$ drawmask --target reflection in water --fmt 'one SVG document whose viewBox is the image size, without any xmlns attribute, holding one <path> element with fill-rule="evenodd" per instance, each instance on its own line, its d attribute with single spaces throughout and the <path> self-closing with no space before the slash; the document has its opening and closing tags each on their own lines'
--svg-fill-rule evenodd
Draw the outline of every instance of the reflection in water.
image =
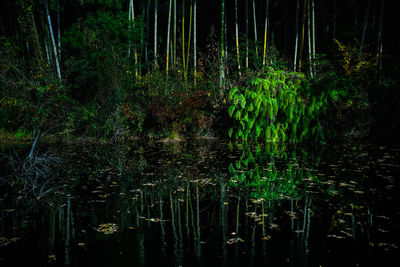
<svg viewBox="0 0 400 267">
<path fill-rule="evenodd" d="M 394 178 L 399 174 L 395 159 L 399 156 L 399 148 L 337 147 L 323 150 L 296 150 L 270 153 L 260 148 L 243 148 L 240 152 L 226 150 L 225 144 L 216 143 L 197 145 L 182 143 L 176 146 L 157 144 L 135 150 L 124 147 L 107 147 L 85 148 L 81 155 L 77 155 L 76 148 L 60 149 L 63 160 L 71 166 L 53 175 L 67 177 L 68 186 L 62 188 L 47 198 L 40 201 L 26 199 L 18 192 L 0 197 L 0 261 L 2 266 L 31 263 L 35 265 L 106 266 L 134 265 L 143 266 L 161 265 L 166 266 L 203 266 L 212 265 L 235 266 L 268 264 L 272 266 L 336 266 L 344 263 L 345 258 L 351 259 L 350 264 L 366 265 L 394 257 L 398 250 L 400 235 L 396 222 L 400 216 L 397 191 L 399 186 Z M 95 230 L 101 224 L 115 224 L 117 228 L 99 232 Z"/>
</svg>

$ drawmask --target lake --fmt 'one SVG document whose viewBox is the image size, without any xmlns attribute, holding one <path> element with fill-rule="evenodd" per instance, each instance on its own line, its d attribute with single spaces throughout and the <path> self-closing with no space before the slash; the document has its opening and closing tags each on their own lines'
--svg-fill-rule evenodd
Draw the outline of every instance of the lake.
<svg viewBox="0 0 400 267">
<path fill-rule="evenodd" d="M 141 142 L 110 144 L 40 144 L 31 160 L 26 159 L 30 149 L 29 145 L 0 145 L 0 175 L 2 183 L 0 187 L 0 266 L 7 266 L 270 266 L 389 266 L 390 260 L 397 260 L 400 246 L 400 146 L 392 145 L 385 146 L 363 143 L 340 145 L 311 145 L 280 147 L 273 146 L 251 147 L 236 146 L 220 140 L 196 140 L 184 142 Z"/>
</svg>

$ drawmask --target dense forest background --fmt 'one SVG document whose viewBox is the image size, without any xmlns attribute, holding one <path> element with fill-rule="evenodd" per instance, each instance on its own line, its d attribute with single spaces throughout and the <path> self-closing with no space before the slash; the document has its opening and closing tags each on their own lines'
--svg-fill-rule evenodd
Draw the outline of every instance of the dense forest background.
<svg viewBox="0 0 400 267">
<path fill-rule="evenodd" d="M 63 140 L 76 137 L 82 137 L 105 140 L 119 140 L 137 137 L 159 137 L 178 138 L 198 136 L 228 136 L 241 140 L 262 138 L 267 141 L 344 140 L 366 138 L 383 141 L 399 140 L 400 121 L 399 98 L 399 40 L 395 23 L 397 13 L 394 1 L 374 0 L 359 1 L 297 0 L 169 0 L 9 0 L 1 2 L 0 12 L 0 129 L 2 137 L 17 138 L 29 138 L 36 136 L 37 132 Z"/>
</svg>

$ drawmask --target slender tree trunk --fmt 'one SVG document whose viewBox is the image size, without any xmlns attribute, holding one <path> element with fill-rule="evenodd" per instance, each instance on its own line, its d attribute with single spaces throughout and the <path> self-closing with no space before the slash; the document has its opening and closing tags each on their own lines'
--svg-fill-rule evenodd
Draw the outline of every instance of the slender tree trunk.
<svg viewBox="0 0 400 267">
<path fill-rule="evenodd" d="M 360 44 L 359 53 L 362 54 L 362 52 L 364 44 L 366 33 L 367 26 L 368 22 L 369 11 L 370 7 L 370 0 L 368 0 L 365 12 L 365 14 L 363 26 L 362 36 Z"/>
<path fill-rule="evenodd" d="M 269 0 L 267 0 L 266 3 L 266 11 L 265 20 L 264 37 L 264 42 L 263 59 L 263 66 L 265 66 L 266 58 L 267 39 L 268 24 L 269 8 Z"/>
<path fill-rule="evenodd" d="M 241 70 L 240 63 L 240 59 L 239 44 L 239 40 L 238 23 L 238 15 L 237 4 L 237 0 L 235 0 L 235 26 L 236 44 L 237 60 L 239 75 L 241 75 L 240 68 Z"/>
<path fill-rule="evenodd" d="M 183 73 L 185 81 L 186 83 L 186 79 L 185 72 L 186 74 L 185 65 L 186 67 L 185 58 L 185 0 L 182 0 L 182 53 L 183 69 Z"/>
<path fill-rule="evenodd" d="M 44 42 L 45 44 L 45 48 L 47 60 L 48 67 L 49 66 L 51 65 L 51 59 L 49 50 L 46 39 Z"/>
<path fill-rule="evenodd" d="M 287 21 L 288 19 L 288 8 L 287 1 L 289 0 L 284 0 L 284 52 L 286 57 L 288 54 L 288 25 Z"/>
<path fill-rule="evenodd" d="M 193 28 L 194 34 L 193 32 L 194 38 L 194 49 L 193 53 L 194 61 L 194 86 L 196 87 L 197 66 L 197 0 L 194 0 L 194 12 L 193 17 L 194 23 Z"/>
<path fill-rule="evenodd" d="M 301 38 L 300 46 L 299 57 L 299 69 L 301 72 L 302 63 L 302 59 L 304 46 L 305 30 L 306 11 L 307 7 L 307 0 L 304 0 L 303 9 L 302 27 Z"/>
<path fill-rule="evenodd" d="M 307 3 L 307 21 L 308 47 L 308 53 L 309 67 L 310 77 L 313 78 L 312 61 L 312 51 L 311 32 L 311 6 L 310 1 L 312 0 L 309 0 Z"/>
<path fill-rule="evenodd" d="M 255 4 L 255 0 L 253 0 L 253 16 L 254 32 L 255 48 L 255 59 L 258 60 L 258 51 L 257 32 L 256 15 Z"/>
<path fill-rule="evenodd" d="M 60 81 L 61 79 L 61 73 L 59 61 L 58 59 L 57 48 L 55 41 L 51 20 L 48 4 L 47 0 L 45 0 L 45 5 L 48 22 L 49 26 L 49 30 L 52 43 L 53 47 L 55 60 L 56 64 L 57 75 Z"/>
<path fill-rule="evenodd" d="M 187 48 L 186 60 L 186 64 L 185 71 L 186 69 L 185 75 L 187 81 L 187 77 L 188 71 L 190 50 L 191 38 L 192 28 L 193 10 L 193 5 L 191 1 L 190 2 L 190 6 L 189 23 L 189 34 Z"/>
<path fill-rule="evenodd" d="M 129 22 L 130 20 L 129 30 L 131 31 L 133 27 L 134 19 L 134 9 L 133 0 L 130 0 L 129 5 Z M 135 48 L 133 48 L 134 57 L 135 61 L 135 77 L 138 77 L 138 61 L 137 52 Z M 130 39 L 129 42 L 128 55 L 130 55 L 131 49 L 131 44 L 132 46 Z"/>
<path fill-rule="evenodd" d="M 60 17 L 60 12 L 61 6 L 60 8 L 60 3 L 58 3 L 57 18 L 57 33 L 58 49 L 58 58 L 60 62 L 61 60 L 61 34 Z"/>
<path fill-rule="evenodd" d="M 31 15 L 32 25 L 33 36 L 34 36 L 33 40 L 35 47 L 35 51 L 37 63 L 39 68 L 42 68 L 43 59 L 42 54 L 39 38 L 36 24 L 33 12 L 33 10 L 30 11 Z"/>
<path fill-rule="evenodd" d="M 166 74 L 168 77 L 169 61 L 169 54 L 170 48 L 169 50 L 170 40 L 170 32 L 171 18 L 172 4 L 172 0 L 170 0 L 169 3 L 169 9 L 168 22 L 167 39 L 167 47 L 166 64 Z"/>
<path fill-rule="evenodd" d="M 246 70 L 248 67 L 249 47 L 249 35 L 248 37 L 249 29 L 249 23 L 248 18 L 249 20 L 248 11 L 248 0 L 246 0 L 245 3 L 245 13 L 246 29 Z"/>
<path fill-rule="evenodd" d="M 174 0 L 174 32 L 173 51 L 173 66 L 175 69 L 176 63 L 176 53 L 177 49 L 176 45 L 177 29 L 177 9 L 176 0 Z"/>
<path fill-rule="evenodd" d="M 146 38 L 145 53 L 145 60 L 146 66 L 148 63 L 148 48 L 150 37 L 150 12 L 151 0 L 149 0 L 147 1 L 146 18 Z"/>
<path fill-rule="evenodd" d="M 297 0 L 297 4 L 296 11 L 295 32 L 296 36 L 295 39 L 295 43 L 294 66 L 293 70 L 296 71 L 297 65 L 297 59 L 298 41 L 298 32 L 299 24 L 298 22 L 299 18 L 300 0 Z"/>
<path fill-rule="evenodd" d="M 220 48 L 221 52 L 220 59 L 220 78 L 219 85 L 221 89 L 223 85 L 224 73 L 224 32 L 224 28 L 225 30 L 224 23 L 225 25 L 224 20 L 225 16 L 224 12 L 225 8 L 224 3 L 225 5 L 224 0 L 221 0 L 221 33 Z"/>
<path fill-rule="evenodd" d="M 313 74 L 315 74 L 315 45 L 316 41 L 315 32 L 315 11 L 314 0 L 311 0 L 312 10 L 311 9 L 312 15 L 312 54 L 313 70 Z"/>
<path fill-rule="evenodd" d="M 381 81 L 382 63 L 383 43 L 383 28 L 384 4 L 384 0 L 381 0 L 380 5 L 380 13 L 379 24 L 378 39 L 377 56 L 378 76 L 379 82 L 379 86 L 381 86 Z"/>
<path fill-rule="evenodd" d="M 337 11 L 336 0 L 333 0 L 333 14 L 332 31 L 332 39 L 336 39 L 336 21 Z"/>
<path fill-rule="evenodd" d="M 157 35 L 158 11 L 158 0 L 155 0 L 154 18 L 154 60 L 156 67 L 158 63 L 157 62 L 157 41 L 158 35 Z"/>
</svg>

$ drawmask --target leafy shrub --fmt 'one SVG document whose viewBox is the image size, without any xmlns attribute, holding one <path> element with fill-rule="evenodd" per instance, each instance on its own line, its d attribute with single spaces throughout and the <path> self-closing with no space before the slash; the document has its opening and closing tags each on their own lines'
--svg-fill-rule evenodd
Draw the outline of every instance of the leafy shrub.
<svg viewBox="0 0 400 267">
<path fill-rule="evenodd" d="M 287 72 L 269 67 L 266 72 L 257 78 L 250 81 L 249 86 L 243 87 L 233 87 L 229 93 L 229 99 L 231 102 L 229 109 L 229 116 L 234 119 L 235 125 L 229 131 L 229 136 L 245 142 L 250 139 L 255 141 L 270 142 L 286 141 L 295 142 L 301 141 L 313 138 L 317 140 L 323 139 L 323 135 L 321 129 L 318 116 L 323 107 L 323 97 L 317 97 L 310 95 L 310 91 L 302 90 L 302 84 L 304 81 L 304 75 L 299 73 Z"/>
</svg>

